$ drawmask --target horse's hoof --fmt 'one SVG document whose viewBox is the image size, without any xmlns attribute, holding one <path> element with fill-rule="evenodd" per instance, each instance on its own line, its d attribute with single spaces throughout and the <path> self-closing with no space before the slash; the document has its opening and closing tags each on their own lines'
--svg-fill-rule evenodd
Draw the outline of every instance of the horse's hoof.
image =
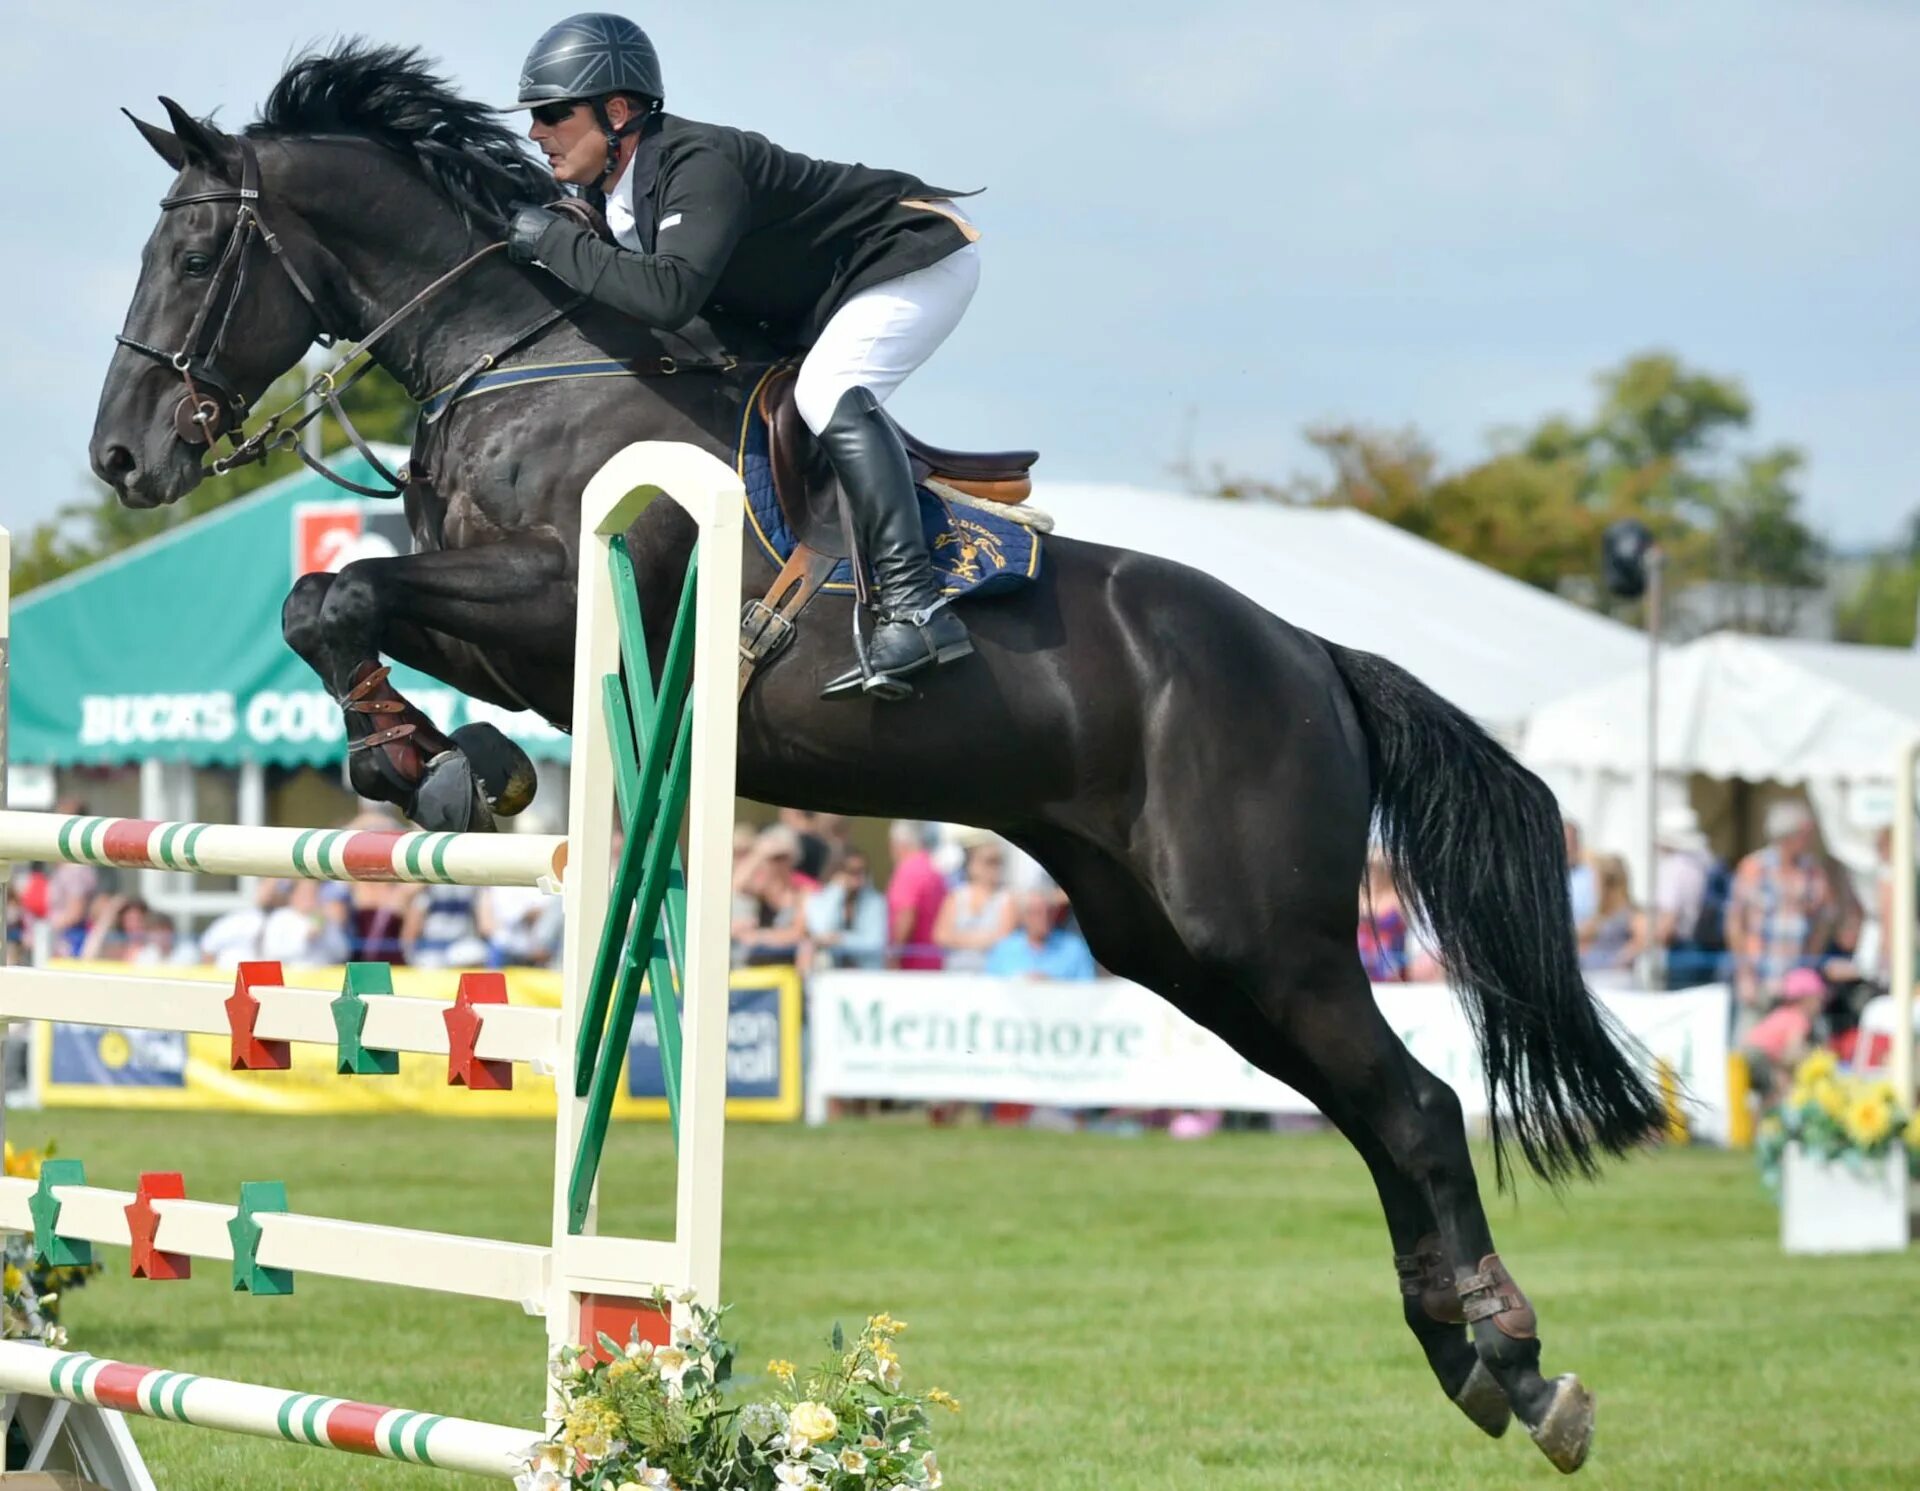
<svg viewBox="0 0 1920 1491">
<path fill-rule="evenodd" d="M 493 815 L 507 818 L 518 814 L 533 801 L 538 783 L 534 765 L 523 749 L 490 723 L 472 723 L 455 730 L 451 737 L 454 747 L 467 758 L 480 789 Z"/>
<path fill-rule="evenodd" d="M 1589 1453 L 1594 1429 L 1595 1398 L 1573 1374 L 1566 1374 L 1555 1379 L 1552 1401 L 1541 1421 L 1529 1428 L 1533 1439 L 1554 1466 L 1569 1475 L 1582 1467 Z"/>
<path fill-rule="evenodd" d="M 495 828 L 494 817 L 466 756 L 456 751 L 448 751 L 432 759 L 408 814 L 420 828 L 432 832 L 492 832 Z"/>
<path fill-rule="evenodd" d="M 1465 1415 L 1489 1437 L 1499 1438 L 1505 1433 L 1512 1419 L 1510 1403 L 1498 1382 L 1482 1362 L 1476 1359 L 1468 1379 L 1453 1400 Z"/>
</svg>

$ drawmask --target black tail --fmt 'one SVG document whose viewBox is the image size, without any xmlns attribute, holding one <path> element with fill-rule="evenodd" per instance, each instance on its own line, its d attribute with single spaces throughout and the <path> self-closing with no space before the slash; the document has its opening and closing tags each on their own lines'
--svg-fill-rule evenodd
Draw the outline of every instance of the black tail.
<svg viewBox="0 0 1920 1491">
<path fill-rule="evenodd" d="M 1504 1140 L 1517 1139 L 1529 1167 L 1550 1182 L 1595 1171 L 1596 1147 L 1618 1154 L 1658 1133 L 1666 1120 L 1659 1092 L 1626 1053 L 1612 1021 L 1584 986 L 1571 916 L 1560 810 L 1549 790 L 1472 720 L 1399 667 L 1379 657 L 1326 644 L 1353 697 L 1369 743 L 1378 829 L 1403 905 L 1432 935 L 1481 1046 L 1500 1184 L 1508 1184 Z"/>
</svg>

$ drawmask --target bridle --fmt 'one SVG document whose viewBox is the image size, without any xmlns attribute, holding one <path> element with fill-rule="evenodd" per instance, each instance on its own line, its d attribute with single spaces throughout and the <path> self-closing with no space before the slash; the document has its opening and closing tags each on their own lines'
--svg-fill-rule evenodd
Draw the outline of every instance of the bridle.
<svg viewBox="0 0 1920 1491">
<path fill-rule="evenodd" d="M 239 208 L 203 300 L 178 351 L 170 352 L 121 333 L 115 342 L 169 366 L 181 375 L 185 388 L 172 418 L 178 438 L 189 444 L 209 446 L 236 427 L 251 405 L 217 366 L 232 318 L 245 285 L 254 237 L 265 244 L 324 328 L 324 321 L 316 296 L 284 251 L 280 241 L 259 213 L 260 171 L 252 144 L 239 138 L 242 167 L 241 185 L 165 197 L 160 204 L 163 210 L 212 203 L 239 203 Z M 323 330 L 320 341 L 330 347 L 333 338 Z"/>
<path fill-rule="evenodd" d="M 177 437 L 189 445 L 210 447 L 224 436 L 232 443 L 228 454 L 211 463 L 215 476 L 290 449 L 311 469 L 341 487 L 366 496 L 389 499 L 405 493 L 408 471 L 392 472 L 355 427 L 339 399 L 375 366 L 370 350 L 399 322 L 490 255 L 505 250 L 505 241 L 487 244 L 424 287 L 308 383 L 298 396 L 242 440 L 232 436 L 252 405 L 220 370 L 217 362 L 246 280 L 250 251 L 256 237 L 266 246 L 312 312 L 321 329 L 316 338 L 324 348 L 336 345 L 320 302 L 261 213 L 260 165 L 250 141 L 234 136 L 241 158 L 241 185 L 162 198 L 162 210 L 209 203 L 237 203 L 239 209 L 202 303 L 178 351 L 170 352 L 120 333 L 115 341 L 179 372 L 185 386 L 172 418 Z M 377 489 L 335 473 L 305 448 L 301 431 L 324 413 L 332 414 L 354 447 L 388 485 Z M 448 388 L 456 393 L 587 302 L 582 294 L 557 305 L 473 363 Z M 628 370 L 636 376 L 668 376 L 683 372 L 731 373 L 739 360 L 727 353 L 719 357 L 658 357 L 656 365 L 630 364 Z M 593 211 L 575 198 L 547 204 L 592 224 Z"/>
</svg>

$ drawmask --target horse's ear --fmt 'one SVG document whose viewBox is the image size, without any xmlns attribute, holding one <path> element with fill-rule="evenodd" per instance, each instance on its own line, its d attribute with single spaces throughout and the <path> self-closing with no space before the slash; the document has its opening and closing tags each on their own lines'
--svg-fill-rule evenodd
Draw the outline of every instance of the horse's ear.
<svg viewBox="0 0 1920 1491">
<path fill-rule="evenodd" d="M 177 136 L 157 126 L 146 123 L 123 108 L 122 112 L 126 115 L 154 151 L 170 166 L 177 171 L 183 169 L 186 161 L 186 154 Z"/>
<path fill-rule="evenodd" d="M 236 156 L 231 137 L 213 126 L 195 118 L 171 98 L 161 96 L 159 100 L 168 113 L 177 140 L 186 162 L 220 171 Z"/>
</svg>

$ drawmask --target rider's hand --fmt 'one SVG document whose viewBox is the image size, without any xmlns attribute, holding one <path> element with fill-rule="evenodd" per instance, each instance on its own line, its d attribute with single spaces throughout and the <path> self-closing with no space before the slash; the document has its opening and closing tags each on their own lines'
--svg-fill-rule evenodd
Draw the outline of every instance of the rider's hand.
<svg viewBox="0 0 1920 1491">
<path fill-rule="evenodd" d="M 509 259 L 517 263 L 533 263 L 539 258 L 539 245 L 545 233 L 560 219 L 545 206 L 533 204 L 520 204 L 511 209 L 507 235 L 507 252 Z"/>
</svg>

